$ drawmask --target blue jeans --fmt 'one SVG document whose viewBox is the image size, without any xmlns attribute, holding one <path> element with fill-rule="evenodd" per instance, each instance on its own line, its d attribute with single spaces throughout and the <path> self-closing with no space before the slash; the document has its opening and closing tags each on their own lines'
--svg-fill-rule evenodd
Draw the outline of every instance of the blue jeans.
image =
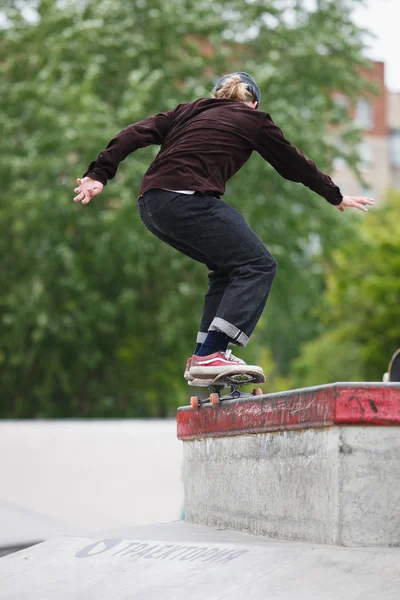
<svg viewBox="0 0 400 600">
<path fill-rule="evenodd" d="M 209 285 L 205 300 L 197 341 L 201 343 L 205 338 L 208 330 L 220 330 L 231 338 L 233 343 L 240 346 L 246 345 L 264 309 L 277 268 L 277 262 L 258 237 L 248 225 L 240 213 L 222 200 L 210 195 L 205 196 L 198 193 L 188 195 L 157 189 L 152 189 L 139 198 L 138 204 L 140 217 L 147 228 L 160 239 L 189 257 L 206 265 L 209 270 Z"/>
</svg>

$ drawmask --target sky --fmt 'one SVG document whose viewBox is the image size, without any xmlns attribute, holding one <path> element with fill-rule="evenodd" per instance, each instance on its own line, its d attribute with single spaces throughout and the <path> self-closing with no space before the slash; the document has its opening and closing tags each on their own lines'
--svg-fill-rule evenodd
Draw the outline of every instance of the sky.
<svg viewBox="0 0 400 600">
<path fill-rule="evenodd" d="M 367 57 L 376 60 L 380 60 L 385 62 L 385 75 L 386 85 L 391 92 L 400 92 L 400 0 L 364 0 L 364 5 L 356 9 L 354 13 L 354 21 L 360 26 L 366 28 L 376 35 L 377 39 L 368 38 L 368 46 Z"/>
</svg>

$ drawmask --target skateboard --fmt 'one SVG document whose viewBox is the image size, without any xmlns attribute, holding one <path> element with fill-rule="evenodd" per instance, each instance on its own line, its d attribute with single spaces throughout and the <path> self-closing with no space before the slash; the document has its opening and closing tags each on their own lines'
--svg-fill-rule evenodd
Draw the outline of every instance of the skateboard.
<svg viewBox="0 0 400 600">
<path fill-rule="evenodd" d="M 215 377 L 211 384 L 206 384 L 203 386 L 196 384 L 200 387 L 208 387 L 210 394 L 206 399 L 201 399 L 197 396 L 192 396 L 190 399 L 191 408 L 197 409 L 204 404 L 209 404 L 215 406 L 226 400 L 236 399 L 261 395 L 264 393 L 261 388 L 254 388 L 251 394 L 241 392 L 240 389 L 243 385 L 247 385 L 255 383 L 261 384 L 265 383 L 265 375 L 258 373 L 246 372 L 242 370 L 237 371 L 231 371 L 227 373 L 223 373 Z M 225 388 L 232 388 L 229 394 L 222 396 L 221 391 Z"/>
<path fill-rule="evenodd" d="M 388 371 L 384 376 L 384 382 L 400 382 L 400 349 L 398 349 L 393 355 L 391 359 L 389 364 Z"/>
</svg>

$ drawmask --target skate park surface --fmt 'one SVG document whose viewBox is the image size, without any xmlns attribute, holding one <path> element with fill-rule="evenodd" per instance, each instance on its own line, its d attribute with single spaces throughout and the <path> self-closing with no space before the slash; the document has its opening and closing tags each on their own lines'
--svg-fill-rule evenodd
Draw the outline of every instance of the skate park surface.
<svg viewBox="0 0 400 600">
<path fill-rule="evenodd" d="M 351 549 L 278 541 L 236 532 L 179 522 L 104 532 L 90 537 L 59 537 L 0 560 L 0 586 L 2 599 L 58 600 L 71 599 L 100 600 L 114 598 L 120 600 L 165 599 L 220 600 L 227 598 L 234 600 L 266 598 L 276 600 L 286 599 L 311 600 L 363 599 L 368 600 L 397 599 L 400 579 L 399 553 L 397 548 L 388 549 L 370 548 Z"/>
<path fill-rule="evenodd" d="M 89 530 L 76 522 L 73 532 L 53 533 L 47 541 L 0 559 L 0 587 L 2 600 L 83 598 L 154 599 L 293 599 L 393 600 L 399 598 L 400 580 L 400 476 L 400 386 L 392 384 L 337 384 L 278 394 L 263 395 L 249 402 L 231 401 L 216 407 L 204 407 L 195 411 L 184 407 L 178 411 L 178 435 L 183 445 L 183 468 L 186 520 L 139 526 L 124 514 L 124 524 Z M 160 490 L 156 501 L 164 503 L 164 490 Z"/>
</svg>

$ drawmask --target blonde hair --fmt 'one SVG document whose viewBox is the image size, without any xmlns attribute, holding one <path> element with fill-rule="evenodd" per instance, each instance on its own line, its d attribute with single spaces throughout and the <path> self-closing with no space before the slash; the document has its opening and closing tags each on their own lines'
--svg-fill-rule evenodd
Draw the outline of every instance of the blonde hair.
<svg viewBox="0 0 400 600">
<path fill-rule="evenodd" d="M 243 102 L 251 102 L 256 101 L 256 99 L 251 92 L 250 92 L 246 83 L 242 82 L 240 75 L 234 75 L 228 78 L 218 90 L 213 95 L 214 98 L 226 98 Z"/>
</svg>

